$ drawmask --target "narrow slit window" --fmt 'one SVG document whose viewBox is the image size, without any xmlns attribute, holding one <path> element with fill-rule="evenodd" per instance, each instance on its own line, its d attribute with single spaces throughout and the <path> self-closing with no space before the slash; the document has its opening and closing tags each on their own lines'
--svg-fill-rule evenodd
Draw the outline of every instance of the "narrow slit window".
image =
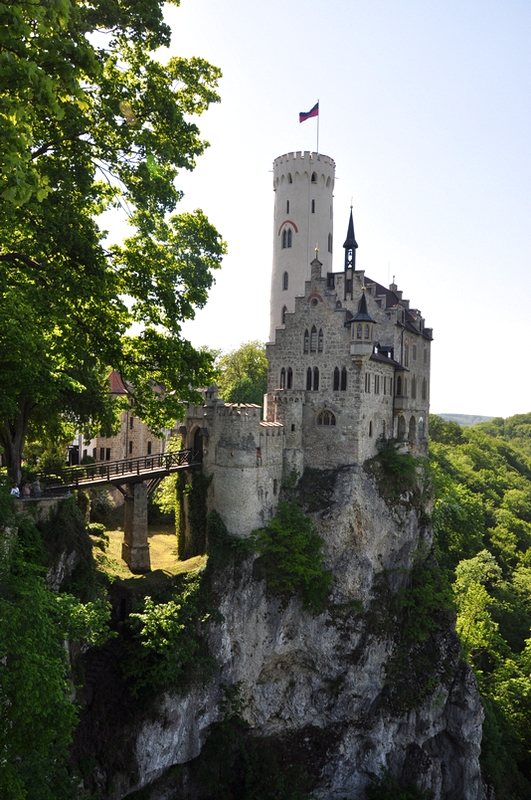
<svg viewBox="0 0 531 800">
<path fill-rule="evenodd" d="M 344 366 L 341 371 L 341 391 L 346 391 L 347 389 L 347 370 Z"/>
</svg>

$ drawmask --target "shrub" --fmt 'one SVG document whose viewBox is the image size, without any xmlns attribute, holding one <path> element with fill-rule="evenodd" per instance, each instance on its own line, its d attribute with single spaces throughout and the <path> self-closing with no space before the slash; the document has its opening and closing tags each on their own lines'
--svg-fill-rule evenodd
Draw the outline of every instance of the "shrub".
<svg viewBox="0 0 531 800">
<path fill-rule="evenodd" d="M 325 608 L 329 588 L 333 580 L 332 574 L 324 569 L 322 549 L 323 540 L 319 536 L 311 519 L 303 513 L 294 500 L 280 502 L 275 516 L 266 526 L 255 533 L 256 546 L 260 554 L 259 567 L 265 576 L 269 592 L 286 598 L 300 592 L 303 603 L 303 608 L 313 613 L 319 613 Z"/>
</svg>

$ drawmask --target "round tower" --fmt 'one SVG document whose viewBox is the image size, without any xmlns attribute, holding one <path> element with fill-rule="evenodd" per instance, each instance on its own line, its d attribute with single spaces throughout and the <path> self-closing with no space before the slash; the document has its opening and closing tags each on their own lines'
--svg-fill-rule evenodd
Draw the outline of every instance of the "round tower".
<svg viewBox="0 0 531 800">
<path fill-rule="evenodd" d="M 322 154 L 298 151 L 279 156 L 273 163 L 274 169 L 273 187 L 275 191 L 273 245 L 273 261 L 270 316 L 270 341 L 275 341 L 275 329 L 284 324 L 285 314 L 295 310 L 295 296 L 303 294 L 305 281 L 310 279 L 310 264 L 318 246 L 323 276 L 332 271 L 333 233 L 333 195 L 335 176 L 335 162 L 329 157 Z"/>
</svg>

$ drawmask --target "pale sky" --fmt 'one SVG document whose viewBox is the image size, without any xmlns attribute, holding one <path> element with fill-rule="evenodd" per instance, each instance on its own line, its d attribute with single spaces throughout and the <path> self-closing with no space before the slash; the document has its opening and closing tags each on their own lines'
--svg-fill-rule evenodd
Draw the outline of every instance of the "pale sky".
<svg viewBox="0 0 531 800">
<path fill-rule="evenodd" d="M 395 274 L 398 286 L 434 329 L 432 352 L 431 411 L 500 416 L 531 412 L 531 372 L 526 367 L 531 328 L 528 282 L 531 271 L 531 4 L 526 0 L 280 0 L 253 3 L 248 0 L 183 0 L 180 8 L 168 6 L 167 19 L 173 30 L 172 54 L 203 57 L 222 68 L 221 101 L 196 121 L 211 146 L 193 173 L 180 175 L 179 185 L 185 192 L 181 210 L 201 207 L 228 243 L 228 252 L 207 305 L 184 330 L 194 344 L 229 349 L 251 339 L 267 340 L 273 235 L 272 161 L 279 155 L 295 150 L 316 150 L 316 120 L 298 123 L 298 111 L 307 111 L 320 99 L 320 151 L 336 161 L 334 270 L 341 270 L 351 197 L 358 245 L 357 266 L 383 285 Z"/>
</svg>

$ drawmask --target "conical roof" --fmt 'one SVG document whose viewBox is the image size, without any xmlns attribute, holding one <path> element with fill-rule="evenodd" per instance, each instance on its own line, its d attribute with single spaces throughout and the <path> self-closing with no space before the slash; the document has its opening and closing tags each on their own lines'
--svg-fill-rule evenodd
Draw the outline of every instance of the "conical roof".
<svg viewBox="0 0 531 800">
<path fill-rule="evenodd" d="M 368 311 L 366 298 L 365 291 L 363 291 L 358 306 L 358 310 L 357 314 L 353 317 L 352 322 L 368 322 L 375 323 L 375 320 L 372 319 L 369 314 Z"/>
</svg>

